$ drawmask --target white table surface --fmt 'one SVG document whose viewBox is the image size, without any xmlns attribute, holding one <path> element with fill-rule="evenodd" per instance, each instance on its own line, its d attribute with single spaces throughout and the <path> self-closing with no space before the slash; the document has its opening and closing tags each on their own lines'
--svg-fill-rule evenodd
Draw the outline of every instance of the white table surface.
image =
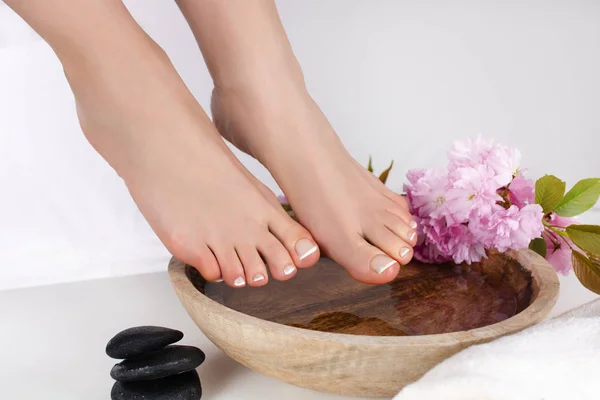
<svg viewBox="0 0 600 400">
<path fill-rule="evenodd" d="M 214 400 L 295 399 L 339 400 L 347 397 L 319 393 L 294 387 L 251 371 L 229 359 L 202 334 L 185 312 L 172 289 L 166 272 L 0 292 L 0 398 L 10 400 L 31 399 L 66 400 L 83 400 L 108 399 L 113 382 L 108 373 L 115 362 L 104 354 L 106 342 L 120 330 L 136 325 L 158 325 L 179 329 L 186 334 L 181 343 L 197 346 L 205 351 L 207 359 L 199 369 L 204 391 L 203 398 Z M 574 276 L 561 277 L 561 296 L 552 314 L 556 315 L 593 299 L 595 295 L 581 287 Z"/>
</svg>

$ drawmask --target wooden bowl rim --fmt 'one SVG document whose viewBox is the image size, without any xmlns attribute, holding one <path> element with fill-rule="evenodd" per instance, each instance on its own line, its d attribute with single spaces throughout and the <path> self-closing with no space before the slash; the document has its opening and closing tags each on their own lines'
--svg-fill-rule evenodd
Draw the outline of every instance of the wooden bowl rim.
<svg viewBox="0 0 600 400">
<path fill-rule="evenodd" d="M 542 320 L 549 314 L 556 302 L 559 292 L 559 282 L 555 271 L 547 261 L 536 253 L 528 249 L 517 251 L 510 250 L 503 254 L 513 259 L 531 272 L 533 281 L 538 287 L 537 295 L 531 304 L 523 311 L 507 319 L 497 323 L 479 328 L 458 332 L 413 336 L 376 336 L 345 334 L 317 331 L 289 326 L 251 316 L 229 308 L 211 299 L 196 289 L 185 273 L 186 264 L 174 258 L 170 261 L 168 270 L 170 279 L 175 290 L 182 293 L 212 312 L 228 319 L 237 321 L 241 324 L 300 339 L 340 342 L 347 344 L 379 346 L 416 346 L 449 345 L 471 341 L 484 341 L 503 335 L 520 331 Z"/>
</svg>

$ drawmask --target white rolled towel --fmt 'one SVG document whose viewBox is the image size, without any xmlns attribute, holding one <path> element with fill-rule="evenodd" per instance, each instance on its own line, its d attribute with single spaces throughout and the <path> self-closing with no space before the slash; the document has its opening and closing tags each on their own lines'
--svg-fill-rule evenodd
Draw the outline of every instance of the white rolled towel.
<svg viewBox="0 0 600 400">
<path fill-rule="evenodd" d="M 585 400 L 600 399 L 600 298 L 565 314 L 515 334 L 501 338 L 489 343 L 473 346 L 444 361 L 424 375 L 421 379 L 403 389 L 393 400 Z"/>
</svg>

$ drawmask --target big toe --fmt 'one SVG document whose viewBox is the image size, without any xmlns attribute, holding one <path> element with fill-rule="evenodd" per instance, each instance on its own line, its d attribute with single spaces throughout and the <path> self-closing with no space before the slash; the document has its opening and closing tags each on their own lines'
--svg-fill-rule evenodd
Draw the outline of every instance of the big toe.
<svg viewBox="0 0 600 400">
<path fill-rule="evenodd" d="M 292 259 L 295 266 L 299 268 L 306 268 L 314 265 L 320 259 L 320 251 L 318 246 L 310 233 L 293 219 L 284 213 L 278 213 L 274 216 L 269 224 L 269 229 L 274 236 L 281 242 L 288 252 Z"/>
<path fill-rule="evenodd" d="M 330 257 L 339 264 L 345 267 L 349 274 L 355 279 L 361 282 L 369 284 L 383 284 L 391 281 L 399 274 L 400 265 L 397 260 L 384 253 L 383 251 L 372 245 L 357 234 L 357 238 L 346 244 L 337 244 L 331 247 L 333 251 L 326 251 Z M 343 251 L 338 250 L 343 248 Z"/>
</svg>

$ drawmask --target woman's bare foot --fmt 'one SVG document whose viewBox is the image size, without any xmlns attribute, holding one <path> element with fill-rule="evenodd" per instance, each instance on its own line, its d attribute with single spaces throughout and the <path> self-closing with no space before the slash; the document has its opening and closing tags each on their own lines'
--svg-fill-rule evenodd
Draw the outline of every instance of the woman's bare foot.
<svg viewBox="0 0 600 400">
<path fill-rule="evenodd" d="M 261 161 L 271 172 L 286 194 L 299 220 L 313 235 L 324 253 L 347 269 L 354 278 L 363 282 L 377 284 L 392 280 L 398 273 L 400 264 L 407 264 L 412 257 L 412 247 L 416 244 L 415 223 L 408 210 L 406 201 L 399 195 L 392 192 L 350 156 L 323 114 L 304 88 L 290 80 L 278 89 L 276 84 L 254 88 L 250 85 L 239 89 L 215 89 L 212 102 L 213 119 L 221 134 L 239 148 Z"/>
<path fill-rule="evenodd" d="M 407 211 L 407 205 L 403 198 L 387 189 L 374 177 L 352 159 L 323 115 L 306 90 L 303 75 L 284 30 L 274 0 L 224 2 L 216 0 L 176 0 L 197 39 L 216 87 L 213 97 L 213 119 L 222 135 L 239 148 L 254 156 L 268 168 L 288 197 L 299 220 L 313 235 L 327 255 L 345 267 L 355 279 L 376 284 L 392 280 L 399 271 L 399 264 L 406 264 L 412 258 L 412 247 L 415 243 L 414 221 Z"/>
<path fill-rule="evenodd" d="M 309 267 L 317 261 L 320 253 L 310 234 L 283 211 L 269 191 L 255 180 L 251 183 L 249 173 L 239 165 L 206 115 L 189 92 L 162 51 L 149 39 L 142 39 L 135 45 L 111 49 L 116 53 L 109 59 L 100 59 L 90 62 L 65 63 L 65 71 L 73 90 L 82 127 L 91 144 L 115 169 L 123 179 L 141 211 L 161 240 L 174 256 L 197 268 L 208 281 L 222 279 L 231 286 L 263 286 L 268 280 L 265 261 L 274 279 L 287 280 L 294 276 L 298 267 Z"/>
</svg>

